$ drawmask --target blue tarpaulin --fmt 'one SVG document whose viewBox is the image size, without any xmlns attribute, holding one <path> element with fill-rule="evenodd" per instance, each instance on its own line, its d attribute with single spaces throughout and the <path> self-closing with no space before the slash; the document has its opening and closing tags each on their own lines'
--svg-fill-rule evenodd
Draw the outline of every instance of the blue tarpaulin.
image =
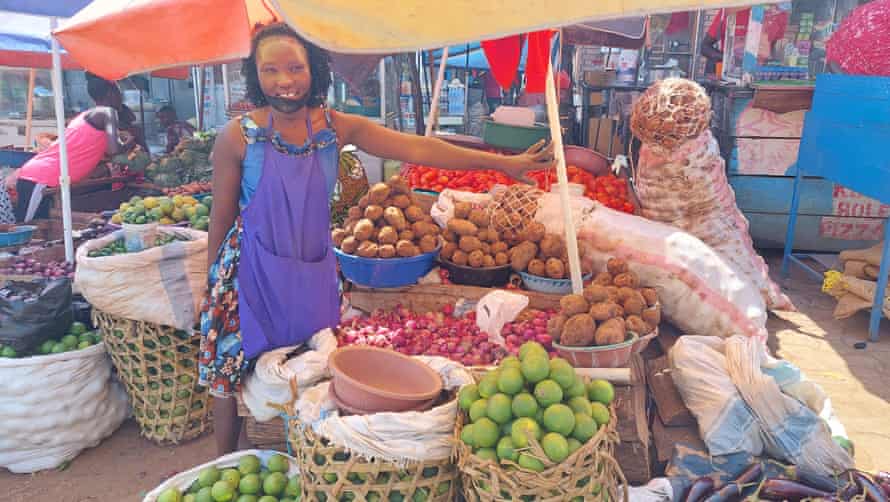
<svg viewBox="0 0 890 502">
<path fill-rule="evenodd" d="M 0 0 L 0 11 L 4 11 L 16 13 L 29 14 L 40 16 L 66 18 L 71 17 L 91 2 L 91 0 Z M 0 18 L 3 22 L 3 25 L 7 24 L 5 15 L 0 12 Z"/>
</svg>

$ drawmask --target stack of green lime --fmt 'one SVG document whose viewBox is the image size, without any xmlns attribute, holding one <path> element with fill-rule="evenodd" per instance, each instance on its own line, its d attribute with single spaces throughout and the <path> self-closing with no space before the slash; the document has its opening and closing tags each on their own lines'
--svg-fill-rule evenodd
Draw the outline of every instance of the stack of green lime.
<svg viewBox="0 0 890 502">
<path fill-rule="evenodd" d="M 519 357 L 509 356 L 502 361 L 499 367 L 489 372 L 476 384 L 464 386 L 459 392 L 459 406 L 466 412 L 471 422 L 461 430 L 461 440 L 473 449 L 475 456 L 499 463 L 509 461 L 529 470 L 540 472 L 546 468 L 545 459 L 556 465 L 566 459 L 594 436 L 599 428 L 611 421 L 609 406 L 614 396 L 614 391 L 609 381 L 595 380 L 586 385 L 567 361 L 560 358 L 550 359 L 543 346 L 535 342 L 527 342 L 520 348 Z M 547 459 L 536 456 L 529 447 L 531 437 L 539 443 Z"/>
<path fill-rule="evenodd" d="M 100 342 L 102 337 L 95 331 L 88 331 L 87 326 L 79 322 L 73 322 L 66 334 L 56 339 L 50 339 L 41 344 L 33 353 L 29 352 L 20 354 L 11 347 L 0 344 L 0 358 L 21 358 L 42 355 L 55 354 L 85 349 Z"/>
<path fill-rule="evenodd" d="M 246 455 L 240 459 L 237 467 L 224 468 L 210 467 L 201 471 L 198 476 L 185 493 L 176 488 L 167 489 L 158 496 L 157 502 L 295 502 L 301 500 L 301 483 L 299 474 L 288 478 L 289 462 L 288 458 L 278 453 L 269 458 L 265 466 L 256 455 Z"/>
</svg>

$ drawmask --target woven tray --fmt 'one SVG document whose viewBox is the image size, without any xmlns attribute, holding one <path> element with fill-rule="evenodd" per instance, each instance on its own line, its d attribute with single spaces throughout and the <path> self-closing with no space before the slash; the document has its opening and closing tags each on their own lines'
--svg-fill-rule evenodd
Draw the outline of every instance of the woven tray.
<svg viewBox="0 0 890 502">
<path fill-rule="evenodd" d="M 196 438 L 211 429 L 210 410 L 210 396 L 205 388 L 198 385 L 197 360 L 199 340 L 197 335 L 165 326 L 121 318 L 93 309 L 93 321 L 101 334 L 116 370 L 130 397 L 134 417 L 139 424 L 142 436 L 161 444 L 174 444 Z"/>
</svg>

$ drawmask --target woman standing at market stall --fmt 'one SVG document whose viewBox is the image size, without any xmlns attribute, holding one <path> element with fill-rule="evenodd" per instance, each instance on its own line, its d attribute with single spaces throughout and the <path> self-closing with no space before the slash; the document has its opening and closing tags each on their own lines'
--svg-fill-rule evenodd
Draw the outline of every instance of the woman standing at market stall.
<svg viewBox="0 0 890 502">
<path fill-rule="evenodd" d="M 434 164 L 447 169 L 498 169 L 515 178 L 552 162 L 552 150 L 540 142 L 521 155 L 503 156 L 456 147 L 438 139 L 409 135 L 386 129 L 365 118 L 334 112 L 323 106 L 331 82 L 327 54 L 282 24 L 264 28 L 254 36 L 251 53 L 243 66 L 248 95 L 258 109 L 227 124 L 218 137 L 213 152 L 213 203 L 208 245 L 210 265 L 207 296 L 201 314 L 200 380 L 214 396 L 214 428 L 220 455 L 235 450 L 241 427 L 232 395 L 239 390 L 243 376 L 261 353 L 279 347 L 301 344 L 319 330 L 337 325 L 340 309 L 335 257 L 331 249 L 329 200 L 337 180 L 339 147 L 350 143 L 375 156 L 422 164 Z"/>
</svg>

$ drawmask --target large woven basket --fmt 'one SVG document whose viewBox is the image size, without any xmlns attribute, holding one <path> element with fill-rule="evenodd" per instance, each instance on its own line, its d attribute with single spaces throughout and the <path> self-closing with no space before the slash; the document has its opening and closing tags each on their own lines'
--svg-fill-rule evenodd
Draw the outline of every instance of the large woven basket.
<svg viewBox="0 0 890 502">
<path fill-rule="evenodd" d="M 93 321 L 99 330 L 120 379 L 124 384 L 131 401 L 134 417 L 139 424 L 142 436 L 161 444 L 174 444 L 196 438 L 211 429 L 210 412 L 210 396 L 204 387 L 198 385 L 197 360 L 199 340 L 195 334 L 156 324 L 121 318 L 93 309 Z"/>
<path fill-rule="evenodd" d="M 302 477 L 303 502 L 329 502 L 343 500 L 358 502 L 399 501 L 452 502 L 456 498 L 459 473 L 451 458 L 436 462 L 411 462 L 401 466 L 389 461 L 363 458 L 329 442 L 292 417 L 289 421 L 289 442 L 293 456 L 297 459 Z"/>
</svg>

